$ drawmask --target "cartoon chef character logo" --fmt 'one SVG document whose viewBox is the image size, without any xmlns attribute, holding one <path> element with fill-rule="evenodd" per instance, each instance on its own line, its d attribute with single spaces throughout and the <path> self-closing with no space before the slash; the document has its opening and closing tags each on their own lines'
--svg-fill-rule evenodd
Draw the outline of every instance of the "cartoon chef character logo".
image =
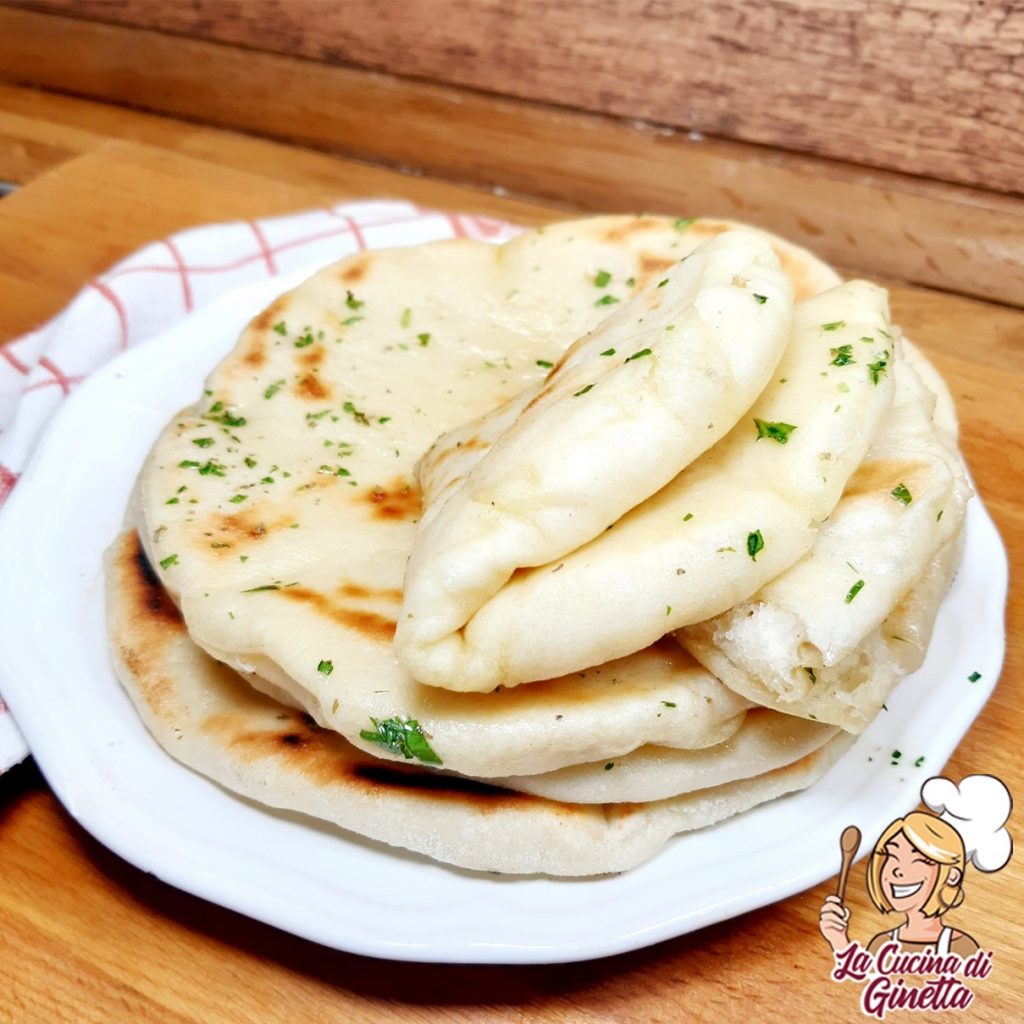
<svg viewBox="0 0 1024 1024">
<path fill-rule="evenodd" d="M 991 968 L 992 954 L 981 950 L 974 937 L 946 920 L 946 915 L 965 903 L 968 865 L 984 873 L 999 871 L 1010 859 L 1013 842 L 1005 827 L 1013 804 L 1008 790 L 999 779 L 984 774 L 965 777 L 959 786 L 945 777 L 930 778 L 921 789 L 921 801 L 928 810 L 917 810 L 890 823 L 874 843 L 867 861 L 867 893 L 873 905 L 885 915 L 899 915 L 894 927 L 876 934 L 863 947 L 849 938 L 850 911 L 843 901 L 849 868 L 860 844 L 860 832 L 853 825 L 844 831 L 840 842 L 843 858 L 837 894 L 828 896 L 820 909 L 819 928 L 836 956 L 835 981 L 872 979 L 861 998 L 864 1011 L 883 1018 L 886 1009 L 963 1009 L 974 996 L 961 978 L 984 977 Z M 915 974 L 933 976 L 931 981 L 917 988 L 907 986 L 902 977 Z M 897 973 L 902 979 L 896 984 L 891 979 Z"/>
</svg>

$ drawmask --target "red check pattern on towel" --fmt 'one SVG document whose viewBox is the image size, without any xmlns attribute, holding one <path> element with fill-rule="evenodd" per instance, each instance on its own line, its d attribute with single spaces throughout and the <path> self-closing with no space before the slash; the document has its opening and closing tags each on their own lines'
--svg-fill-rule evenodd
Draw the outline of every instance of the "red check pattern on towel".
<svg viewBox="0 0 1024 1024">
<path fill-rule="evenodd" d="M 463 237 L 503 243 L 519 232 L 514 226 L 482 216 L 426 210 L 408 202 L 385 200 L 344 204 L 271 219 L 207 225 L 185 231 L 142 248 L 85 285 L 67 308 L 42 327 L 0 347 L 0 510 L 13 491 L 47 424 L 65 398 L 94 371 L 126 349 L 145 343 L 212 299 L 247 283 L 300 269 L 330 263 L 358 251 Z M 0 773 L 22 760 L 29 751 L 0 697 Z"/>
</svg>

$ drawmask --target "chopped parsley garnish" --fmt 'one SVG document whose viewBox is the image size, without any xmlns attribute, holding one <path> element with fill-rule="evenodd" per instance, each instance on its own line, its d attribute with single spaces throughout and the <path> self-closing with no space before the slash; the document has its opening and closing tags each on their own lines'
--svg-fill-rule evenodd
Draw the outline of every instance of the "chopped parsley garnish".
<svg viewBox="0 0 1024 1024">
<path fill-rule="evenodd" d="M 665 278 L 658 282 L 657 287 L 658 289 L 665 287 L 669 283 L 669 279 Z"/>
<path fill-rule="evenodd" d="M 361 738 L 376 743 L 397 754 L 401 754 L 407 759 L 417 758 L 423 763 L 440 765 L 444 763 L 431 747 L 416 720 L 406 717 L 404 720 L 396 716 L 386 720 L 370 719 L 374 727 L 373 731 L 363 729 L 360 733 Z"/>
<path fill-rule="evenodd" d="M 604 770 L 607 771 L 612 770 L 614 767 L 614 762 L 609 762 L 604 765 Z"/>
<path fill-rule="evenodd" d="M 845 598 L 845 603 L 850 604 L 863 588 L 865 584 L 864 580 L 860 579 L 852 585 Z"/>
<path fill-rule="evenodd" d="M 978 671 L 973 671 L 967 678 L 971 683 L 975 683 L 981 679 L 981 675 Z"/>
<path fill-rule="evenodd" d="M 603 288 L 607 286 L 612 279 L 611 273 L 605 270 L 599 270 L 594 277 L 594 285 L 599 288 Z"/>
<path fill-rule="evenodd" d="M 914 762 L 914 767 L 920 767 L 924 764 L 925 758 L 924 756 L 919 756 Z"/>
<path fill-rule="evenodd" d="M 693 518 L 693 514 L 691 513 L 687 513 L 683 518 L 683 522 L 687 522 L 691 520 Z"/>
<path fill-rule="evenodd" d="M 627 357 L 624 361 L 625 363 L 651 355 L 653 351 L 649 348 L 644 348 Z"/>
<path fill-rule="evenodd" d="M 270 399 L 274 397 L 285 383 L 285 379 L 281 379 L 272 383 L 265 389 L 264 394 L 265 399 Z"/>
<path fill-rule="evenodd" d="M 325 675 L 330 675 L 333 671 L 334 668 L 332 660 L 326 659 L 320 661 L 317 667 L 318 673 Z"/>
<path fill-rule="evenodd" d="M 635 277 L 631 277 L 627 278 L 625 282 L 626 287 L 631 288 L 635 287 L 636 283 Z"/>
<path fill-rule="evenodd" d="M 869 373 L 872 383 L 876 385 L 887 367 L 888 361 L 888 352 L 886 352 L 882 358 L 868 366 Z"/>
<path fill-rule="evenodd" d="M 341 322 L 341 326 L 348 327 L 346 326 L 351 326 L 363 320 L 365 318 L 361 316 L 352 316 L 347 318 Z"/>
<path fill-rule="evenodd" d="M 198 470 L 199 474 L 204 476 L 211 475 L 222 477 L 226 476 L 226 466 L 212 460 L 208 460 L 204 465 L 200 466 Z"/>
<path fill-rule="evenodd" d="M 412 309 L 407 307 L 402 312 L 400 320 L 400 325 L 404 328 L 410 327 L 412 316 Z"/>
<path fill-rule="evenodd" d="M 230 499 L 230 503 L 239 504 L 247 500 L 247 496 L 242 494 L 236 494 Z"/>
<path fill-rule="evenodd" d="M 356 408 L 353 402 L 347 400 L 342 407 L 344 411 L 352 415 L 356 422 L 362 425 L 369 425 L 369 421 L 366 414 Z"/>
<path fill-rule="evenodd" d="M 174 565 L 178 564 L 178 554 L 172 554 L 159 561 L 160 567 L 165 570 Z"/>
<path fill-rule="evenodd" d="M 165 502 L 165 505 L 175 505 L 179 503 L 179 498 L 175 497 L 172 497 Z"/>
<path fill-rule="evenodd" d="M 754 421 L 757 431 L 757 439 L 768 438 L 780 444 L 787 444 L 790 433 L 798 427 L 782 422 L 768 422 L 754 417 Z"/>
<path fill-rule="evenodd" d="M 804 671 L 808 676 L 812 684 L 816 684 L 816 675 L 813 669 L 809 667 L 804 667 Z"/>
<path fill-rule="evenodd" d="M 891 756 L 894 763 L 899 760 L 902 756 L 902 752 L 897 749 L 892 752 Z"/>
<path fill-rule="evenodd" d="M 241 427 L 246 425 L 247 420 L 243 417 L 235 415 L 229 411 L 225 411 L 222 402 L 219 401 L 212 406 L 209 411 L 203 418 L 221 423 L 229 427 Z"/>
<path fill-rule="evenodd" d="M 178 463 L 178 468 L 192 468 L 197 467 L 201 464 L 199 462 L 192 460 L 184 460 Z"/>
<path fill-rule="evenodd" d="M 554 364 L 547 360 L 540 359 L 536 360 L 536 366 L 543 368 L 553 368 Z"/>
<path fill-rule="evenodd" d="M 392 417 L 388 416 L 378 417 L 378 424 L 385 424 L 390 421 Z"/>
<path fill-rule="evenodd" d="M 823 331 L 834 332 L 846 326 L 846 325 L 844 320 L 841 320 L 823 324 L 821 326 Z"/>
<path fill-rule="evenodd" d="M 203 448 L 209 447 L 215 443 L 213 438 L 209 437 L 204 437 L 202 438 L 193 439 L 192 443 L 198 447 Z"/>
<path fill-rule="evenodd" d="M 676 230 L 681 232 L 686 230 L 695 223 L 696 218 L 691 217 L 687 218 L 679 217 L 681 218 L 676 218 L 673 224 Z"/>
<path fill-rule="evenodd" d="M 287 332 L 287 328 L 284 321 L 281 321 L 273 326 L 273 330 L 280 335 L 284 336 Z"/>
<path fill-rule="evenodd" d="M 601 356 L 608 357 L 616 354 L 616 348 L 610 348 L 600 353 Z"/>
<path fill-rule="evenodd" d="M 266 584 L 242 591 L 242 593 L 251 593 L 269 591 L 276 591 L 281 589 L 279 584 Z"/>
<path fill-rule="evenodd" d="M 578 392 L 574 393 L 572 397 L 579 397 L 588 393 L 594 386 L 593 382 L 582 388 Z"/>
<path fill-rule="evenodd" d="M 757 303 L 763 305 L 768 301 L 768 297 L 754 293 L 753 297 Z"/>
<path fill-rule="evenodd" d="M 661 703 L 664 707 L 671 708 L 676 708 L 677 704 L 673 702 L 662 700 Z"/>
<path fill-rule="evenodd" d="M 613 295 L 607 294 L 595 302 L 595 306 L 605 306 L 618 303 L 620 300 Z"/>
<path fill-rule="evenodd" d="M 665 612 L 666 616 L 670 615 L 672 610 L 672 606 L 667 604 Z"/>
<path fill-rule="evenodd" d="M 250 456 L 246 456 L 244 460 L 245 464 L 248 468 L 254 468 L 257 464 L 257 460 Z"/>
<path fill-rule="evenodd" d="M 763 550 L 765 545 L 761 531 L 757 530 L 748 534 L 746 544 L 748 556 L 756 562 L 756 555 Z"/>
<path fill-rule="evenodd" d="M 352 291 L 347 290 L 345 303 L 348 308 L 353 310 L 357 310 L 363 307 L 365 303 L 356 299 Z"/>
<path fill-rule="evenodd" d="M 419 333 L 417 337 L 421 346 L 426 347 L 429 343 L 431 339 L 431 333 Z"/>
<path fill-rule="evenodd" d="M 891 496 L 902 505 L 907 506 L 913 501 L 912 496 L 906 486 L 901 482 L 890 492 Z"/>
<path fill-rule="evenodd" d="M 311 332 L 309 330 L 294 342 L 294 347 L 299 348 L 303 348 L 313 344 L 314 340 L 315 340 Z"/>
<path fill-rule="evenodd" d="M 864 343 L 873 344 L 875 340 L 872 336 L 862 336 L 859 340 Z"/>
<path fill-rule="evenodd" d="M 849 344 L 830 349 L 830 352 L 833 357 L 830 365 L 840 366 L 844 366 L 855 362 L 852 352 L 852 345 Z"/>
</svg>

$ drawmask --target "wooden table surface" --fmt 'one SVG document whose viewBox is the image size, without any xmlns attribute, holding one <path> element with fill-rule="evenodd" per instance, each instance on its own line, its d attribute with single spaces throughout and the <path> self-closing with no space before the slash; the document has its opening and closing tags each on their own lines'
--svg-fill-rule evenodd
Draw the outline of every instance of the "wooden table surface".
<svg viewBox="0 0 1024 1024">
<path fill-rule="evenodd" d="M 125 1021 L 212 1024 L 289 1021 L 488 1021 L 859 1020 L 856 988 L 829 981 L 831 957 L 815 926 L 819 907 L 832 882 L 764 909 L 645 950 L 589 963 L 531 967 L 467 967 L 392 963 L 326 950 L 174 890 L 117 858 L 85 833 L 62 808 L 30 761 L 0 778 L 0 1024 Z M 537 224 L 564 215 L 564 211 L 178 122 L 0 86 L 0 178 L 26 183 L 0 203 L 0 341 L 10 339 L 59 309 L 89 277 L 143 243 L 196 223 L 280 213 L 359 196 L 390 196 Z M 893 286 L 894 316 L 932 357 L 952 387 L 962 419 L 962 450 L 1009 549 L 1014 579 L 1024 570 L 1024 511 L 1020 484 L 1024 470 L 1024 311 L 920 289 Z M 1021 1019 L 1024 935 L 1017 913 L 1024 904 L 1024 865 L 1019 857 L 998 875 L 969 875 L 967 902 L 949 918 L 996 952 L 994 968 L 962 1020 L 1001 1022 Z M 1008 611 L 1008 655 L 999 688 L 947 767 L 953 778 L 980 771 L 1001 776 L 1016 796 L 1024 795 L 1024 771 L 1017 753 L 1024 716 L 1024 603 L 1016 587 Z M 857 873 L 849 895 L 855 937 L 869 937 L 882 928 Z M 895 1013 L 887 1020 L 934 1020 L 934 1015 Z"/>
</svg>

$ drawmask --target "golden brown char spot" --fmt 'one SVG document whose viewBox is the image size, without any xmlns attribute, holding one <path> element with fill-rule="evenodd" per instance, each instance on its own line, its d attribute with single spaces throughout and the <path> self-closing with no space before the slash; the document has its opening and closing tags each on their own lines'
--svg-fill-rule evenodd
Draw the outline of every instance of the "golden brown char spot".
<svg viewBox="0 0 1024 1024">
<path fill-rule="evenodd" d="M 661 276 L 669 269 L 674 266 L 677 261 L 645 253 L 639 257 L 637 278 L 638 286 L 644 287 L 656 276 Z"/>
<path fill-rule="evenodd" d="M 795 299 L 799 301 L 817 294 L 817 290 L 809 278 L 809 272 L 805 262 L 794 257 L 784 248 L 778 245 L 773 245 L 773 249 L 780 262 L 781 268 L 794 287 Z"/>
<path fill-rule="evenodd" d="M 375 588 L 347 582 L 338 588 L 339 593 L 344 596 L 364 599 L 371 598 L 401 601 L 404 592 L 398 588 Z"/>
<path fill-rule="evenodd" d="M 276 593 L 290 600 L 307 604 L 320 614 L 360 633 L 373 640 L 389 642 L 393 639 L 397 625 L 395 621 L 375 612 L 353 608 L 336 603 L 324 594 L 306 587 L 284 587 Z"/>
<path fill-rule="evenodd" d="M 264 538 L 272 530 L 290 526 L 293 520 L 288 517 L 280 517 L 270 523 L 259 512 L 250 509 L 229 514 L 219 513 L 214 516 L 213 526 L 215 533 L 238 540 L 246 539 L 257 540 Z"/>
<path fill-rule="evenodd" d="M 322 364 L 326 356 L 326 350 L 321 346 L 317 346 L 301 353 L 297 355 L 296 360 L 300 365 L 311 368 L 317 367 Z"/>
<path fill-rule="evenodd" d="M 373 515 L 377 518 L 389 520 L 418 518 L 422 511 L 422 495 L 418 486 L 402 477 L 397 477 L 385 487 L 377 486 L 367 492 L 366 497 L 373 510 Z"/>
<path fill-rule="evenodd" d="M 243 363 L 252 368 L 258 368 L 265 364 L 267 359 L 265 342 L 262 337 L 257 336 L 252 338 L 246 351 L 242 359 Z"/>
<path fill-rule="evenodd" d="M 428 769 L 417 764 L 380 759 L 354 747 L 333 731 L 318 728 L 309 716 L 298 712 L 278 715 L 263 727 L 254 724 L 250 716 L 229 712 L 211 717 L 202 727 L 203 732 L 219 738 L 242 760 L 249 763 L 269 759 L 319 786 L 341 785 L 370 794 L 380 794 L 388 791 L 407 794 L 420 800 L 449 804 L 454 799 L 483 813 L 505 806 L 531 806 L 550 805 L 551 801 L 458 776 Z M 592 814 L 591 808 L 558 805 L 560 812 Z"/>
<path fill-rule="evenodd" d="M 607 229 L 600 240 L 610 244 L 617 244 L 627 240 L 632 236 L 647 231 L 663 228 L 664 224 L 663 219 L 648 217 L 635 217 L 623 223 Z"/>
<path fill-rule="evenodd" d="M 125 549 L 125 555 L 132 560 L 133 570 L 130 580 L 131 591 L 136 614 L 142 617 L 161 620 L 166 624 L 182 626 L 182 619 L 179 609 L 169 597 L 160 582 L 148 558 L 137 533 L 132 534 L 130 545 Z"/>
<path fill-rule="evenodd" d="M 330 399 L 331 391 L 316 373 L 309 373 L 300 378 L 296 383 L 294 392 L 298 397 L 319 400 Z"/>
<path fill-rule="evenodd" d="M 265 332 L 272 329 L 275 324 L 281 321 L 282 317 L 288 309 L 290 304 L 290 295 L 284 295 L 279 297 L 253 319 L 250 325 L 250 331 Z"/>
<path fill-rule="evenodd" d="M 340 280 L 347 284 L 353 284 L 363 280 L 366 276 L 371 264 L 372 260 L 370 256 L 363 254 L 348 261 L 341 269 L 339 274 Z"/>
<path fill-rule="evenodd" d="M 925 464 L 909 459 L 879 459 L 863 463 L 849 480 L 844 493 L 844 497 L 879 491 L 890 491 L 902 483 L 910 488 L 913 480 L 919 473 L 928 471 Z"/>
</svg>

